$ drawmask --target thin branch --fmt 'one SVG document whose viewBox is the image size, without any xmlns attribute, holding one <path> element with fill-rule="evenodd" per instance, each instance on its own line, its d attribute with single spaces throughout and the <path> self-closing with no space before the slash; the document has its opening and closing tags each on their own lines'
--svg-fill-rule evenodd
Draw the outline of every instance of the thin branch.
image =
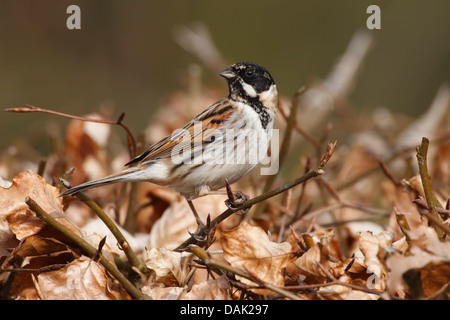
<svg viewBox="0 0 450 320">
<path fill-rule="evenodd" d="M 150 272 L 150 269 L 138 258 L 126 239 L 120 230 L 116 225 L 112 219 L 99 207 L 97 203 L 84 193 L 79 191 L 75 196 L 93 210 L 96 215 L 101 219 L 112 233 L 117 240 L 120 249 L 123 250 L 131 266 L 135 267 L 139 270 L 144 273 Z"/>
<path fill-rule="evenodd" d="M 292 191 L 290 188 L 286 193 L 283 201 L 283 205 L 281 211 L 282 215 L 278 235 L 277 242 L 280 243 L 284 234 L 285 229 L 286 225 L 287 216 L 288 216 L 290 212 L 291 202 Z"/>
<path fill-rule="evenodd" d="M 63 117 L 82 121 L 93 122 L 105 124 L 119 125 L 126 131 L 127 135 L 128 145 L 130 157 L 133 158 L 136 156 L 136 143 L 135 138 L 132 132 L 128 126 L 123 123 L 125 113 L 122 113 L 116 121 L 105 120 L 101 119 L 95 119 L 78 116 L 68 114 L 47 109 L 33 106 L 28 104 L 26 107 L 22 108 L 18 107 L 5 109 L 6 112 L 24 113 L 37 112 L 45 113 Z"/>
<path fill-rule="evenodd" d="M 129 187 L 128 198 L 129 196 L 128 203 L 126 217 L 124 224 L 124 228 L 131 233 L 134 233 L 136 229 L 136 217 L 138 213 L 139 207 L 139 193 L 140 183 L 138 182 L 131 182 L 129 183 Z"/>
<path fill-rule="evenodd" d="M 72 232 L 66 227 L 53 218 L 44 210 L 30 197 L 26 197 L 25 202 L 32 211 L 35 212 L 38 217 L 46 223 L 60 232 L 84 251 L 90 257 L 94 257 L 99 249 L 94 247 L 77 235 Z M 148 299 L 148 296 L 144 294 L 133 285 L 103 254 L 100 254 L 99 262 L 113 277 L 119 281 L 124 288 L 133 298 L 142 300 L 143 299 Z"/>
<path fill-rule="evenodd" d="M 302 86 L 295 94 L 293 100 L 290 114 L 288 120 L 281 147 L 279 153 L 279 167 L 281 167 L 285 160 L 288 152 L 292 136 L 293 129 L 299 104 L 299 100 L 306 90 L 306 88 Z M 266 192 L 271 188 L 271 184 L 266 184 Z M 273 182 L 276 175 L 269 176 L 274 177 L 272 181 Z"/>
<path fill-rule="evenodd" d="M 43 176 L 45 171 L 45 168 L 47 164 L 47 159 L 41 159 L 39 162 L 37 172 L 38 175 Z"/>
<path fill-rule="evenodd" d="M 421 199 L 414 199 L 413 202 L 414 203 L 419 207 L 423 209 L 425 209 L 431 212 L 432 209 L 428 207 L 427 203 Z M 438 207 L 434 208 L 436 209 L 437 213 L 443 216 L 445 216 L 445 218 L 450 218 L 450 210 Z"/>
<path fill-rule="evenodd" d="M 331 282 L 312 284 L 302 285 L 298 285 L 284 286 L 283 288 L 287 290 L 302 290 L 314 288 L 324 287 L 336 285 L 339 285 L 351 288 L 351 289 L 360 291 L 365 292 L 370 294 L 381 295 L 384 293 L 382 292 L 371 289 L 363 287 L 349 283 L 345 283 L 341 281 L 337 280 L 332 280 Z"/>
<path fill-rule="evenodd" d="M 439 215 L 436 216 L 435 214 L 428 212 L 424 212 L 423 215 L 427 217 L 430 222 L 434 225 L 436 231 L 437 229 L 441 230 L 441 232 L 446 232 L 444 233 L 450 234 L 450 227 L 442 222 L 442 221 L 439 217 Z M 445 236 L 443 233 L 443 237 Z"/>
<path fill-rule="evenodd" d="M 436 210 L 436 206 L 440 206 L 433 193 L 431 189 L 431 185 L 430 180 L 428 173 L 427 162 L 427 156 L 429 141 L 426 137 L 422 137 L 422 143 L 416 149 L 417 154 L 416 155 L 419 167 L 419 171 L 421 178 L 426 200 L 427 202 L 428 208 L 431 208 L 431 212 L 435 219 L 430 219 L 439 238 L 441 239 L 445 236 L 442 227 L 437 222 L 441 222 L 440 217 Z M 428 219 L 431 215 L 427 215 Z"/>
<path fill-rule="evenodd" d="M 319 176 L 318 180 L 325 188 L 328 192 L 335 200 L 340 201 L 341 201 L 340 197 L 336 190 L 334 188 L 329 182 L 330 181 L 326 180 L 323 176 Z"/>
<path fill-rule="evenodd" d="M 320 145 L 320 142 L 317 140 L 311 135 L 300 127 L 296 121 L 295 121 L 293 125 L 293 128 L 298 132 L 307 140 L 314 146 L 316 147 Z M 279 109 L 282 116 L 287 122 L 289 118 L 291 117 L 287 115 L 285 111 L 281 106 Z"/>
<path fill-rule="evenodd" d="M 398 187 L 401 186 L 401 181 L 400 183 L 399 179 L 395 178 L 384 163 L 379 159 L 377 160 L 378 162 L 380 167 L 385 175 L 391 180 L 394 185 Z"/>
<path fill-rule="evenodd" d="M 189 247 L 190 251 L 198 257 L 205 265 L 209 269 L 213 270 L 219 274 L 223 274 L 222 270 L 240 276 L 249 280 L 261 286 L 279 294 L 287 298 L 294 300 L 302 300 L 301 298 L 284 289 L 264 281 L 257 276 L 252 272 L 248 270 L 243 270 L 234 267 L 223 262 L 210 257 L 207 252 L 203 249 L 195 245 L 190 245 Z"/>
<path fill-rule="evenodd" d="M 307 180 L 303 185 L 302 183 L 300 194 L 297 199 L 297 202 L 292 221 L 294 221 L 301 217 L 302 215 L 305 211 L 301 212 L 300 211 L 304 196 L 307 183 Z M 310 170 L 311 161 L 309 155 L 306 159 L 306 162 L 304 170 L 305 170 L 304 173 L 305 173 Z M 309 207 L 311 205 L 310 203 Z"/>
</svg>

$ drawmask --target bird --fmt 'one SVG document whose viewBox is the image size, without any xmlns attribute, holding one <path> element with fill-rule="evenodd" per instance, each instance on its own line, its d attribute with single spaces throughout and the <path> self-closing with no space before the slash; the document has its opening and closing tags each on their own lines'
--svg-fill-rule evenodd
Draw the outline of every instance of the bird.
<svg viewBox="0 0 450 320">
<path fill-rule="evenodd" d="M 265 67 L 253 62 L 239 62 L 230 66 L 218 74 L 227 80 L 229 94 L 211 105 L 196 116 L 184 126 L 149 147 L 142 153 L 125 164 L 125 169 L 117 173 L 72 187 L 61 193 L 60 196 L 74 195 L 80 191 L 113 183 L 145 181 L 169 187 L 185 197 L 199 227 L 203 224 L 191 200 L 209 194 L 237 181 L 252 171 L 267 155 L 272 135 L 274 121 L 277 111 L 279 100 L 277 87 L 270 73 Z"/>
</svg>

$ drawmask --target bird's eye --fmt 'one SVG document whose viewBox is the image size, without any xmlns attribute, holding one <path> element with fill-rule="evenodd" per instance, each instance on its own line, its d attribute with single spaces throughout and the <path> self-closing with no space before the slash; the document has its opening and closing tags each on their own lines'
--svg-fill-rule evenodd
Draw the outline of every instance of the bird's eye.
<svg viewBox="0 0 450 320">
<path fill-rule="evenodd" d="M 253 69 L 248 69 L 247 71 L 246 69 L 245 76 L 248 78 L 253 78 L 255 75 L 255 73 Z"/>
</svg>

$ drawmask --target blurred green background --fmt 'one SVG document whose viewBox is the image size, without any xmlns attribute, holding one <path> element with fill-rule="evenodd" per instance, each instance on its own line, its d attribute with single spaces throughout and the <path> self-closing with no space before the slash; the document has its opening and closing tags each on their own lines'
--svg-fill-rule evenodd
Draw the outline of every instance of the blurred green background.
<svg viewBox="0 0 450 320">
<path fill-rule="evenodd" d="M 98 110 L 99 106 L 106 101 L 114 105 L 114 117 L 125 111 L 125 121 L 137 135 L 151 122 L 153 112 L 170 93 L 183 87 L 183 79 L 190 64 L 199 62 L 196 58 L 182 49 L 174 40 L 174 28 L 200 22 L 207 27 L 218 49 L 228 62 L 248 60 L 257 62 L 267 67 L 274 77 L 282 94 L 291 97 L 295 90 L 317 77 L 322 78 L 326 76 L 357 30 L 366 28 L 367 8 L 371 3 L 381 7 L 381 30 L 373 30 L 375 45 L 366 60 L 351 99 L 357 108 L 374 108 L 380 106 L 412 116 L 420 115 L 430 104 L 439 86 L 450 79 L 450 0 L 371 1 L 357 0 L 337 1 L 333 0 L 221 1 L 180 0 L 176 1 L 75 1 L 24 1 L 2 0 L 0 4 L 0 108 L 22 107 L 28 104 L 79 115 Z M 44 154 L 49 148 L 45 124 L 59 122 L 64 126 L 67 120 L 44 114 L 18 114 L 1 112 L 0 117 L 0 151 L 16 143 L 17 139 L 24 139 Z M 81 30 L 66 29 L 67 6 L 75 4 L 81 7 Z M 211 81 L 227 90 L 225 82 L 214 73 L 205 70 L 204 81 Z"/>
</svg>

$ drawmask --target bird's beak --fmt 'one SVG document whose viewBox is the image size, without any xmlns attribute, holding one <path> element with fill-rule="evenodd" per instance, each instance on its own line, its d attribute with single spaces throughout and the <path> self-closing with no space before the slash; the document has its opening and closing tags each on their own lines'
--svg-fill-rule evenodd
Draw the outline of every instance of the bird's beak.
<svg viewBox="0 0 450 320">
<path fill-rule="evenodd" d="M 227 79 L 231 79 L 235 77 L 236 77 L 236 75 L 232 70 L 230 67 L 220 72 L 219 75 L 220 75 L 225 78 Z"/>
</svg>

